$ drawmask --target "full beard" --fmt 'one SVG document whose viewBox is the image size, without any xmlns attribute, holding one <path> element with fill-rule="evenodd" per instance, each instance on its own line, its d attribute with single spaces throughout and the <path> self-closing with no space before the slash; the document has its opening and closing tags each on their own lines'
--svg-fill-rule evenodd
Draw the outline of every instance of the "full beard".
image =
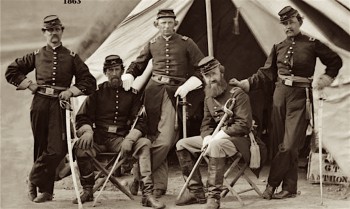
<svg viewBox="0 0 350 209">
<path fill-rule="evenodd" d="M 226 90 L 228 85 L 226 81 L 227 80 L 221 79 L 222 80 L 211 84 L 207 84 L 205 88 L 205 93 L 207 96 L 214 97 L 214 98 L 220 95 Z"/>
<path fill-rule="evenodd" d="M 117 87 L 121 86 L 121 82 L 120 78 L 115 78 L 117 77 L 113 78 L 109 81 L 110 86 L 113 88 L 119 88 Z"/>
</svg>

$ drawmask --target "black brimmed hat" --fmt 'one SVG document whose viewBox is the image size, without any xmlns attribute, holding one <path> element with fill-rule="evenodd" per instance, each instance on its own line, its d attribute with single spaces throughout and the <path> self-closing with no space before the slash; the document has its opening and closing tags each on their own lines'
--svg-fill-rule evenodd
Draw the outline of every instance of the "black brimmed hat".
<svg viewBox="0 0 350 209">
<path fill-rule="evenodd" d="M 202 74 L 205 74 L 209 72 L 219 66 L 220 66 L 220 62 L 218 60 L 211 56 L 206 56 L 208 57 L 204 57 L 203 59 L 199 61 L 198 66 L 199 69 Z"/>
<path fill-rule="evenodd" d="M 282 23 L 292 18 L 297 16 L 298 15 L 299 15 L 298 11 L 291 7 L 291 6 L 287 6 L 283 8 L 278 14 L 280 17 L 280 22 Z"/>
<path fill-rule="evenodd" d="M 63 27 L 63 26 L 58 16 L 56 15 L 50 15 L 46 16 L 43 20 L 43 25 L 42 29 L 45 30 L 51 28 L 57 27 L 58 26 Z"/>
<path fill-rule="evenodd" d="M 171 17 L 169 18 L 174 18 L 175 20 L 176 16 L 173 10 L 174 9 L 160 9 L 157 14 L 157 19 Z"/>
</svg>

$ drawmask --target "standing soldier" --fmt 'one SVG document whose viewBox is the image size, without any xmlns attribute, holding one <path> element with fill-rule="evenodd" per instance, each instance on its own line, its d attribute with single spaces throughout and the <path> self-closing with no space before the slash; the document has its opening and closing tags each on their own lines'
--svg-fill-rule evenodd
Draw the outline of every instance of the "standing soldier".
<svg viewBox="0 0 350 209">
<path fill-rule="evenodd" d="M 153 141 L 152 148 L 152 156 L 153 160 L 152 165 L 154 177 L 154 190 L 153 194 L 157 197 L 165 194 L 167 188 L 168 172 L 167 161 L 166 161 L 168 153 L 175 143 L 179 133 L 174 129 L 175 125 L 175 117 L 177 117 L 175 109 L 175 97 L 179 96 L 182 98 L 186 97 L 187 93 L 201 86 L 202 82 L 199 78 L 201 73 L 194 71 L 194 67 L 204 56 L 193 40 L 185 36 L 177 34 L 174 29 L 178 22 L 172 9 L 163 9 L 158 12 L 156 20 L 153 25 L 159 29 L 160 35 L 149 42 L 144 48 L 134 62 L 132 62 L 125 74 L 122 77 L 124 90 L 129 90 L 135 77 L 141 75 L 147 66 L 150 59 L 153 59 L 153 66 L 151 79 L 146 87 L 144 100 L 146 111 L 148 115 L 148 125 L 150 133 L 149 138 Z M 137 192 L 137 180 L 132 184 L 135 185 Z"/>
<path fill-rule="evenodd" d="M 258 89 L 271 82 L 276 82 L 273 98 L 272 125 L 272 143 L 276 144 L 274 156 L 272 160 L 267 187 L 263 194 L 263 198 L 268 199 L 274 198 L 281 199 L 295 196 L 297 192 L 298 166 L 298 148 L 303 146 L 305 140 L 308 123 L 311 114 L 308 102 L 310 100 L 312 79 L 315 69 L 315 65 L 317 56 L 326 67 L 325 73 L 320 76 L 316 83 L 316 88 L 320 90 L 332 83 L 342 65 L 342 60 L 337 54 L 324 44 L 318 40 L 305 35 L 301 34 L 300 30 L 303 20 L 298 11 L 289 6 L 285 6 L 278 14 L 285 31 L 287 38 L 279 44 L 275 44 L 264 66 L 259 69 L 258 72 L 249 78 L 241 81 L 231 80 L 230 83 L 240 86 L 246 91 Z M 282 191 L 274 195 L 275 190 L 282 182 Z"/>
<path fill-rule="evenodd" d="M 79 56 L 62 45 L 61 40 L 64 28 L 58 16 L 54 15 L 44 17 L 42 31 L 47 41 L 47 45 L 34 52 L 28 54 L 21 58 L 17 58 L 14 62 L 9 65 L 5 75 L 8 82 L 16 86 L 18 90 L 30 89 L 34 95 L 30 112 L 32 129 L 34 137 L 34 164 L 29 175 L 29 191 L 28 196 L 30 200 L 38 203 L 52 200 L 54 187 L 55 171 L 58 165 L 67 153 L 67 148 L 65 122 L 65 110 L 60 107 L 59 99 L 68 101 L 71 97 L 92 93 L 96 88 L 96 80 L 90 73 L 88 68 L 84 63 Z M 36 68 L 36 83 L 25 76 Z M 75 84 L 71 86 L 73 77 L 75 77 Z M 39 190 L 40 194 L 36 195 Z"/>
<path fill-rule="evenodd" d="M 79 111 L 76 117 L 77 134 L 80 139 L 77 142 L 76 149 L 76 153 L 79 170 L 81 175 L 80 180 L 83 190 L 81 197 L 82 202 L 93 201 L 93 187 L 95 182 L 93 165 L 90 157 L 87 156 L 85 152 L 90 152 L 91 156 L 98 152 L 110 151 L 117 152 L 121 152 L 123 157 L 130 154 L 139 161 L 141 180 L 140 178 L 142 193 L 142 205 L 147 207 L 162 208 L 166 206 L 154 198 L 152 194 L 153 184 L 151 166 L 151 144 L 150 140 L 144 137 L 146 128 L 142 120 L 138 121 L 135 127 L 129 132 L 131 125 L 141 106 L 140 96 L 129 91 L 125 91 L 122 87 L 121 76 L 124 70 L 122 59 L 117 55 L 110 55 L 105 58 L 103 71 L 109 80 L 99 85 L 98 90 L 86 98 Z M 72 203 L 78 204 L 77 198 Z"/>
</svg>

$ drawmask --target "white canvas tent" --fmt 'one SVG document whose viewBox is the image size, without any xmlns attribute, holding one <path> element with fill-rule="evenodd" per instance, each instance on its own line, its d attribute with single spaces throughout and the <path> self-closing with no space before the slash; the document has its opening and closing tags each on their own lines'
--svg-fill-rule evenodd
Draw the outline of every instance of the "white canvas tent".
<svg viewBox="0 0 350 209">
<path fill-rule="evenodd" d="M 248 77 L 256 71 L 264 62 L 271 49 L 273 44 L 278 43 L 285 38 L 277 13 L 286 5 L 291 5 L 299 11 L 305 19 L 302 28 L 302 32 L 318 39 L 327 44 L 334 50 L 339 53 L 343 60 L 343 66 L 336 80 L 331 87 L 325 90 L 325 95 L 329 95 L 324 106 L 323 138 L 324 144 L 346 174 L 350 176 L 350 147 L 350 94 L 350 54 L 349 50 L 350 44 L 349 6 L 347 1 L 323 0 L 311 1 L 273 0 L 212 0 L 214 47 L 214 56 L 226 67 L 225 78 L 235 77 L 241 79 Z M 106 79 L 103 75 L 102 68 L 104 59 L 107 55 L 116 54 L 121 56 L 126 67 L 135 59 L 145 44 L 157 35 L 157 29 L 152 25 L 159 8 L 172 8 L 177 15 L 177 19 L 180 23 L 178 30 L 180 34 L 190 36 L 199 46 L 203 52 L 207 55 L 205 8 L 204 0 L 142 0 L 132 11 L 128 16 L 110 35 L 103 43 L 86 61 L 92 73 L 100 83 Z M 261 118 L 265 103 L 263 94 L 254 94 L 259 96 L 251 95 L 253 108 Z M 234 35 L 232 31 L 233 23 L 232 19 L 238 7 L 240 14 L 239 21 L 240 35 Z M 315 80 L 324 70 L 323 65 L 318 61 L 316 67 Z M 317 102 L 317 91 L 313 97 Z M 333 34 L 328 34 L 331 29 Z"/>
</svg>

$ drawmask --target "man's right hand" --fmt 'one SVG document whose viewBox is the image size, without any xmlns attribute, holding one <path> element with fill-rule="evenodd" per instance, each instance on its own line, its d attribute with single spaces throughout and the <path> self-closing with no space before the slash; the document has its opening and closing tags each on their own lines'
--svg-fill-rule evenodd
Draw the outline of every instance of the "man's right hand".
<svg viewBox="0 0 350 209">
<path fill-rule="evenodd" d="M 132 86 L 134 79 L 133 75 L 132 75 L 128 73 L 127 74 L 123 74 L 121 77 L 121 79 L 123 83 L 123 88 L 126 90 L 124 91 L 129 91 Z"/>
<path fill-rule="evenodd" d="M 89 149 L 93 147 L 93 133 L 89 131 L 87 131 L 85 132 L 81 135 L 79 139 L 76 143 L 77 143 L 77 147 L 81 149 Z"/>
<path fill-rule="evenodd" d="M 31 83 L 28 87 L 28 89 L 32 91 L 33 94 L 36 93 L 37 89 L 38 89 L 38 85 L 35 83 Z"/>
<path fill-rule="evenodd" d="M 239 87 L 246 92 L 249 92 L 250 88 L 250 85 L 247 79 L 246 79 L 239 81 L 235 78 L 232 78 L 229 82 L 229 84 L 235 86 Z"/>
</svg>

